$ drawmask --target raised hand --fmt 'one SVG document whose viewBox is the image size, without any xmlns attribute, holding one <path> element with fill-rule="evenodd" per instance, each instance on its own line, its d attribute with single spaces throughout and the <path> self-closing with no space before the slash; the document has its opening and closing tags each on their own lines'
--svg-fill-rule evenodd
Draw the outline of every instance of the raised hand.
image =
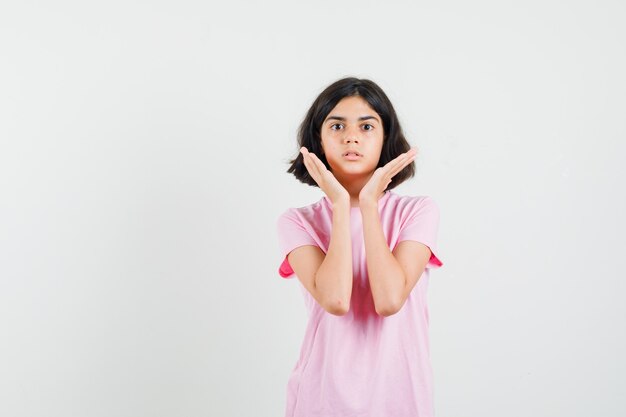
<svg viewBox="0 0 626 417">
<path fill-rule="evenodd" d="M 350 200 L 350 196 L 348 192 L 335 177 L 326 167 L 322 161 L 313 153 L 309 152 L 306 147 L 302 147 L 300 150 L 303 156 L 303 160 L 308 172 L 318 185 L 322 191 L 326 194 L 333 204 L 344 201 L 349 204 Z"/>
<path fill-rule="evenodd" d="M 417 154 L 417 150 L 414 147 L 407 152 L 401 154 L 396 158 L 390 161 L 385 165 L 376 169 L 370 179 L 361 190 L 359 194 L 359 200 L 360 204 L 369 203 L 377 204 L 378 198 L 388 186 L 394 176 L 398 173 L 414 160 Z"/>
</svg>

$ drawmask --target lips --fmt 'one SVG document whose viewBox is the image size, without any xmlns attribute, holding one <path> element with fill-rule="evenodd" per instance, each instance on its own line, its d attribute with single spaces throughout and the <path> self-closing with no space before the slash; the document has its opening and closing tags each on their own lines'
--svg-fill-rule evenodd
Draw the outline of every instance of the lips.
<svg viewBox="0 0 626 417">
<path fill-rule="evenodd" d="M 353 150 L 348 150 L 343 154 L 344 158 L 346 156 L 356 156 L 360 157 L 363 155 L 358 152 Z"/>
</svg>

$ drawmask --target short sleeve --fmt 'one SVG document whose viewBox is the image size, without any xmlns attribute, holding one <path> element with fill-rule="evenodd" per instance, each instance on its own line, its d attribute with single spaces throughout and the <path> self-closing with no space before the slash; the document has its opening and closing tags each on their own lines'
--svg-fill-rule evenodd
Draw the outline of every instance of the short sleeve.
<svg viewBox="0 0 626 417">
<path fill-rule="evenodd" d="M 282 262 L 278 270 L 280 277 L 287 278 L 293 277 L 294 272 L 288 261 L 287 256 L 294 249 L 301 246 L 310 245 L 319 246 L 315 240 L 306 229 L 301 219 L 297 214 L 294 209 L 289 209 L 278 217 L 277 224 L 278 240 L 282 257 Z"/>
<path fill-rule="evenodd" d="M 429 197 L 424 197 L 411 205 L 409 214 L 407 220 L 401 228 L 398 239 L 398 243 L 407 240 L 416 241 L 425 244 L 431 251 L 431 256 L 425 268 L 435 269 L 444 265 L 438 257 L 437 238 L 439 223 L 439 208 L 435 201 Z"/>
</svg>

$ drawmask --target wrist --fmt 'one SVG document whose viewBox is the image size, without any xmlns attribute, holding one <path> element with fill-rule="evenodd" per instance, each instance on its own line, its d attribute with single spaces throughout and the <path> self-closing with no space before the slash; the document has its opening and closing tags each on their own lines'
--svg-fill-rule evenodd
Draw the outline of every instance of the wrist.
<svg viewBox="0 0 626 417">
<path fill-rule="evenodd" d="M 341 198 L 339 199 L 334 200 L 336 201 L 331 201 L 332 207 L 334 210 L 337 209 L 349 209 L 350 207 L 350 199 L 348 198 Z"/>
<path fill-rule="evenodd" d="M 378 209 L 378 203 L 376 200 L 368 199 L 360 199 L 359 202 L 359 206 L 361 210 L 361 211 L 368 210 Z"/>
<path fill-rule="evenodd" d="M 378 199 L 374 197 L 366 196 L 359 196 L 359 205 L 362 206 L 372 206 L 372 205 L 377 207 L 378 203 Z"/>
</svg>

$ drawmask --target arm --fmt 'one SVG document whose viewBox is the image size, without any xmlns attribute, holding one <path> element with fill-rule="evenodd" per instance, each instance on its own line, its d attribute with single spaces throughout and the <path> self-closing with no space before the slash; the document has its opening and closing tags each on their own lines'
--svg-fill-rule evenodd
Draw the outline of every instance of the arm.
<svg viewBox="0 0 626 417">
<path fill-rule="evenodd" d="M 417 241 L 403 241 L 397 244 L 393 252 L 390 251 L 383 232 L 376 202 L 367 204 L 361 204 L 361 209 L 363 221 L 363 230 L 367 257 L 366 258 L 369 280 L 376 311 L 379 315 L 388 316 L 396 313 L 401 309 L 413 288 L 422 274 L 431 254 L 429 247 Z"/>
<path fill-rule="evenodd" d="M 353 282 L 352 263 L 352 247 L 350 231 L 350 208 L 349 203 L 341 203 L 333 204 L 333 215 L 331 235 L 327 255 L 323 253 L 319 247 L 308 245 L 294 249 L 288 256 L 289 263 L 303 285 L 307 289 L 322 308 L 334 315 L 344 315 L 349 309 Z"/>
<path fill-rule="evenodd" d="M 392 178 L 414 160 L 417 153 L 416 149 L 411 149 L 389 162 L 383 167 L 377 168 L 359 193 L 359 202 L 362 215 L 367 267 L 370 286 L 376 311 L 379 315 L 386 316 L 394 314 L 399 311 L 422 271 L 418 271 L 419 265 L 414 264 L 416 258 L 420 264 L 423 258 L 414 253 L 412 258 L 403 252 L 407 250 L 411 252 L 410 248 L 416 249 L 413 244 L 407 249 L 400 248 L 398 260 L 390 251 L 383 232 L 378 210 L 378 198 L 391 182 Z"/>
<path fill-rule="evenodd" d="M 333 213 L 330 242 L 327 254 L 324 256 L 318 248 L 318 253 L 301 254 L 294 252 L 294 256 L 288 259 L 291 263 L 293 258 L 292 268 L 307 289 L 323 308 L 332 314 L 340 315 L 344 314 L 349 310 L 353 280 L 352 271 L 352 253 L 350 223 L 350 196 L 346 190 L 315 154 L 302 147 L 300 151 L 308 172 L 332 203 Z"/>
</svg>

